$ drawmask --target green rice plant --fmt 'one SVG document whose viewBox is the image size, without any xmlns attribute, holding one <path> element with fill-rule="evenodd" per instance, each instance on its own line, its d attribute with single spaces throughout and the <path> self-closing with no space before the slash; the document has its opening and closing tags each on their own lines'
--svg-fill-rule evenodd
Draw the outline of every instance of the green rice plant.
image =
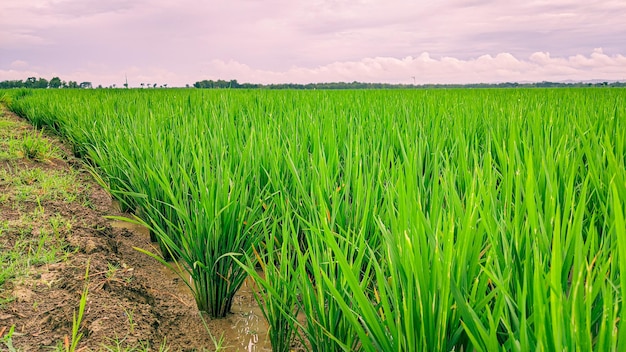
<svg viewBox="0 0 626 352">
<path fill-rule="evenodd" d="M 202 310 L 216 316 L 228 313 L 230 298 L 248 273 L 257 281 L 259 301 L 274 332 L 269 332 L 277 350 L 285 350 L 294 339 L 309 350 L 622 350 L 622 327 L 623 212 L 626 207 L 625 89 L 492 89 L 482 90 L 335 91 L 197 90 L 140 91 L 130 90 L 62 91 L 28 91 L 12 97 L 11 108 L 38 126 L 45 125 L 63 135 L 90 164 L 114 197 L 150 228 L 161 249 L 159 259 L 191 275 L 190 285 Z"/>
<path fill-rule="evenodd" d="M 603 131 L 593 134 L 582 134 L 593 120 L 572 120 L 565 116 L 540 114 L 526 120 L 512 120 L 506 131 L 512 132 L 503 146 L 495 145 L 495 158 L 486 159 L 488 168 L 497 167 L 500 171 L 495 180 L 486 182 L 483 199 L 492 199 L 482 208 L 484 223 L 488 229 L 491 245 L 486 253 L 489 259 L 483 269 L 494 287 L 501 292 L 489 305 L 479 307 L 473 306 L 459 294 L 457 298 L 475 349 L 490 350 L 494 347 L 486 344 L 487 337 L 495 332 L 499 335 L 497 343 L 509 350 L 548 349 L 553 350 L 600 350 L 615 349 L 617 340 L 610 330 L 608 322 L 617 321 L 615 302 L 620 299 L 616 293 L 610 255 L 615 251 L 613 239 L 599 234 L 607 232 L 599 219 L 611 219 L 604 202 L 606 191 L 598 181 L 604 178 L 590 162 L 595 162 L 595 149 L 613 150 L 613 145 L 602 146 L 594 141 Z M 618 167 L 606 170 L 612 178 L 622 178 L 622 172 Z M 493 141 L 504 141 L 495 129 Z M 481 179 L 494 179 L 486 173 Z M 582 161 L 572 156 L 583 155 Z M 554 131 L 549 136 L 543 131 Z"/>
<path fill-rule="evenodd" d="M 294 222 L 289 212 L 284 211 L 285 216 L 278 221 L 263 222 L 263 240 L 255 250 L 253 256 L 240 260 L 235 257 L 235 261 L 244 268 L 256 284 L 257 290 L 253 291 L 256 300 L 269 326 L 268 335 L 273 351 L 291 351 L 293 343 L 296 339 L 304 343 L 304 339 L 300 335 L 301 325 L 298 320 L 299 308 L 298 304 L 297 273 L 296 269 L 298 265 L 296 253 L 293 249 L 294 242 L 287 240 L 299 231 L 294 228 Z M 257 265 L 261 267 L 257 271 Z"/>
<path fill-rule="evenodd" d="M 252 177 L 241 163 L 232 172 L 226 167 L 211 167 L 211 161 L 204 158 L 203 153 L 193 154 L 191 170 L 179 169 L 183 182 L 173 186 L 165 170 L 149 170 L 150 177 L 157 182 L 167 197 L 167 203 L 176 213 L 178 223 L 168 223 L 168 227 L 186 235 L 179 236 L 171 235 L 153 219 L 149 225 L 159 237 L 173 257 L 184 263 L 184 270 L 190 274 L 192 281 L 188 283 L 194 294 L 198 308 L 213 317 L 223 317 L 230 312 L 234 295 L 241 286 L 246 276 L 245 270 L 238 265 L 229 254 L 235 253 L 250 255 L 260 239 L 260 223 L 262 219 L 262 193 L 248 188 L 246 180 Z M 253 143 L 249 143 L 247 153 L 253 153 Z"/>
<path fill-rule="evenodd" d="M 302 327 L 306 341 L 314 351 L 323 350 L 351 350 L 358 349 L 359 342 L 353 326 L 347 318 L 352 312 L 345 312 L 337 302 L 339 297 L 344 298 L 351 295 L 351 291 L 345 291 L 346 283 L 346 274 L 341 270 L 337 259 L 333 258 L 324 239 L 323 235 L 336 236 L 329 228 L 323 229 L 313 227 L 305 232 L 304 243 L 306 250 L 301 250 L 302 244 L 293 246 L 297 254 L 298 265 L 295 269 L 297 273 L 297 290 L 300 294 L 300 309 L 305 315 L 305 322 Z M 363 244 L 364 237 L 357 234 L 347 234 L 345 239 L 339 242 L 346 253 L 342 253 L 353 271 L 359 272 L 358 276 L 364 278 L 359 283 L 359 291 L 367 291 L 370 275 L 366 252 L 356 253 L 358 247 Z M 327 211 L 321 210 L 320 218 L 326 218 Z"/>
<path fill-rule="evenodd" d="M 359 349 L 369 351 L 439 350 L 448 351 L 457 346 L 467 344 L 468 337 L 464 335 L 459 315 L 454 307 L 454 293 L 461 291 L 470 293 L 486 285 L 486 278 L 480 276 L 481 253 L 484 248 L 484 232 L 476 232 L 478 197 L 469 198 L 465 206 L 453 207 L 454 203 L 461 201 L 451 188 L 444 187 L 445 182 L 454 182 L 453 173 L 444 172 L 441 184 L 435 187 L 429 210 L 420 199 L 420 189 L 411 172 L 403 175 L 398 175 L 397 184 L 389 188 L 390 199 L 414 200 L 393 202 L 396 206 L 385 225 L 383 217 L 379 217 L 379 224 L 383 237 L 383 249 L 377 253 L 367 242 L 360 244 L 358 252 L 370 252 L 371 258 L 379 258 L 369 262 L 375 278 L 368 284 L 373 293 L 368 295 L 362 286 L 362 273 L 355 272 L 351 263 L 344 259 L 346 254 L 337 241 L 336 237 L 326 234 L 325 243 L 332 251 L 346 279 L 346 286 L 353 295 L 341 297 L 339 289 L 328 288 L 334 292 L 333 297 L 341 307 L 359 337 Z M 412 160 L 406 160 L 408 171 Z M 439 172 L 437 166 L 429 171 Z M 472 190 L 479 186 L 474 181 Z M 451 209 L 446 211 L 446 201 Z"/>
<path fill-rule="evenodd" d="M 295 268 L 296 274 L 294 280 L 299 294 L 300 310 L 305 314 L 305 323 L 301 326 L 305 339 L 302 343 L 314 350 L 358 350 L 361 344 L 354 327 L 348 319 L 355 312 L 343 310 L 337 298 L 347 298 L 353 293 L 347 289 L 346 276 L 351 275 L 357 277 L 358 290 L 367 292 L 369 297 L 375 297 L 370 285 L 373 279 L 372 266 L 376 259 L 372 253 L 361 249 L 369 244 L 376 249 L 378 232 L 372 230 L 373 214 L 376 210 L 378 199 L 374 196 L 379 189 L 375 184 L 378 165 L 372 164 L 372 168 L 352 166 L 350 148 L 359 148 L 358 137 L 346 143 L 346 164 L 339 166 L 332 165 L 341 159 L 338 154 L 328 154 L 323 150 L 324 143 L 334 143 L 329 140 L 324 142 L 322 136 L 316 136 L 311 140 L 316 146 L 311 147 L 312 155 L 302 154 L 297 156 L 316 166 L 312 171 L 315 175 L 307 174 L 305 168 L 292 167 L 291 171 L 295 186 L 286 194 L 297 199 L 302 206 L 296 208 L 296 219 L 301 229 L 297 235 L 282 239 L 291 242 L 292 249 L 297 255 Z M 344 251 L 340 254 L 333 253 L 325 240 L 326 236 L 334 238 L 338 246 Z M 338 256 L 349 265 L 350 273 L 345 273 L 340 266 Z M 280 293 L 292 288 L 276 285 Z M 386 162 L 378 158 L 381 165 Z M 297 161 L 291 160 L 293 166 Z"/>
</svg>

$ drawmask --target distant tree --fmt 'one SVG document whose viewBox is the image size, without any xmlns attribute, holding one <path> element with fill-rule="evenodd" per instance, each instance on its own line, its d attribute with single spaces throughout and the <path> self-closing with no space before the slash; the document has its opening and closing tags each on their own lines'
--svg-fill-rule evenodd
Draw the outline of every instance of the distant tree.
<svg viewBox="0 0 626 352">
<path fill-rule="evenodd" d="M 27 88 L 34 88 L 35 85 L 37 81 L 37 78 L 35 77 L 28 77 L 24 83 L 24 86 Z"/>
<path fill-rule="evenodd" d="M 140 83 L 140 85 L 142 88 L 143 89 L 145 85 L 145 83 Z"/>
<path fill-rule="evenodd" d="M 190 85 L 188 84 L 185 85 L 186 88 L 190 88 Z"/>
<path fill-rule="evenodd" d="M 607 81 L 595 82 L 580 82 L 570 83 L 542 81 L 544 82 L 520 83 L 514 82 L 492 83 L 452 84 L 423 84 L 419 85 L 409 84 L 369 83 L 355 81 L 351 82 L 333 82 L 298 84 L 291 83 L 271 84 L 266 85 L 250 83 L 240 83 L 235 80 L 220 80 L 215 81 L 211 80 L 204 80 L 193 83 L 194 88 L 214 88 L 273 89 L 437 89 L 460 88 L 514 88 L 518 87 L 529 88 L 586 87 L 626 87 L 626 81 L 619 81 L 611 82 Z M 83 82 L 79 85 L 76 81 L 63 81 L 58 77 L 54 77 L 49 81 L 43 78 L 29 77 L 24 81 L 20 80 L 10 80 L 0 81 L 0 89 L 25 88 L 93 88 L 91 82 Z M 141 87 L 156 88 L 158 83 L 141 83 Z M 116 84 L 112 84 L 109 88 L 117 88 Z M 168 84 L 162 84 L 161 88 L 167 88 Z M 128 88 L 127 81 L 123 87 Z M 186 83 L 187 88 L 192 87 Z M 102 84 L 97 86 L 102 89 Z"/>
<path fill-rule="evenodd" d="M 8 81 L 4 81 L 0 82 L 0 89 L 17 88 L 21 88 L 25 86 L 24 82 L 21 80 L 10 80 Z"/>
<path fill-rule="evenodd" d="M 29 77 L 24 83 L 24 87 L 27 88 L 48 88 L 48 80 L 41 78 L 37 79 L 36 77 Z"/>
<path fill-rule="evenodd" d="M 49 87 L 54 89 L 62 87 L 63 83 L 59 77 L 53 77 L 49 82 Z"/>
<path fill-rule="evenodd" d="M 49 83 L 48 80 L 47 80 L 43 78 L 39 78 L 36 82 L 34 86 L 34 88 L 44 89 L 48 88 Z"/>
<path fill-rule="evenodd" d="M 100 83 L 97 87 L 98 89 L 102 89 L 103 87 Z"/>
</svg>

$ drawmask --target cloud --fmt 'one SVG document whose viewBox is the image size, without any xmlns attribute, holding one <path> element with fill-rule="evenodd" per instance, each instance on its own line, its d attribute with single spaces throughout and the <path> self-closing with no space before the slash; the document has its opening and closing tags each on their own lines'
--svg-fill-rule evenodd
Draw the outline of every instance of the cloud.
<svg viewBox="0 0 626 352">
<path fill-rule="evenodd" d="M 88 17 L 110 13 L 118 13 L 125 12 L 134 8 L 142 3 L 137 1 L 117 0 L 109 0 L 105 1 L 97 0 L 62 0 L 58 1 L 48 1 L 36 10 L 43 15 L 59 15 L 65 18 L 73 18 Z"/>
<path fill-rule="evenodd" d="M 29 66 L 27 62 L 26 61 L 18 60 L 14 60 L 10 65 L 11 68 L 16 69 L 23 69 L 28 67 Z"/>
<path fill-rule="evenodd" d="M 181 1 L 151 0 L 1 0 L 0 6 L 0 71 L 18 70 L 11 64 L 16 61 L 28 62 L 31 71 L 47 75 L 51 72 L 70 74 L 87 73 L 91 76 L 122 77 L 135 67 L 139 76 L 151 81 L 174 79 L 178 82 L 193 81 L 203 76 L 234 75 L 268 81 L 361 79 L 406 81 L 412 75 L 428 80 L 451 80 L 455 78 L 474 81 L 536 77 L 574 76 L 624 74 L 614 63 L 617 57 L 625 54 L 626 22 L 626 0 L 515 0 L 504 2 L 492 0 L 445 0 L 434 2 L 407 0 L 317 0 L 303 1 L 281 0 L 254 1 L 248 0 Z M 552 71 L 540 71 L 543 66 L 550 67 Z M 601 46 L 602 52 L 591 52 Z"/>
<path fill-rule="evenodd" d="M 416 57 L 409 56 L 404 58 L 381 57 L 367 58 L 355 61 L 336 62 L 314 68 L 295 67 L 285 71 L 272 71 L 255 69 L 247 65 L 234 61 L 214 60 L 207 65 L 206 71 L 211 73 L 207 79 L 237 79 L 244 82 L 278 83 L 287 82 L 299 83 L 314 82 L 345 81 L 404 83 L 412 83 L 414 76 L 416 83 L 487 83 L 513 81 L 561 81 L 568 80 L 581 81 L 594 79 L 621 80 L 626 79 L 626 57 L 621 55 L 606 55 L 599 48 L 588 56 L 578 55 L 567 57 L 553 57 L 547 52 L 535 52 L 526 59 L 521 60 L 509 53 L 500 53 L 495 56 L 485 55 L 465 60 L 452 57 L 433 58 L 427 51 Z"/>
<path fill-rule="evenodd" d="M 351 61 L 337 61 L 330 64 L 310 67 L 304 66 L 296 66 L 283 70 L 270 70 L 252 66 L 235 60 L 211 60 L 197 66 L 186 67 L 175 70 L 167 69 L 156 66 L 128 66 L 120 69 L 115 67 L 93 64 L 83 68 L 65 71 L 31 67 L 25 62 L 15 62 L 10 70 L 0 70 L 1 79 L 23 79 L 30 76 L 40 76 L 48 78 L 58 76 L 66 80 L 87 81 L 106 86 L 113 84 L 122 85 L 127 76 L 131 87 L 137 87 L 142 83 L 156 83 L 160 85 L 166 83 L 170 86 L 181 86 L 205 79 L 236 79 L 240 82 L 263 83 L 297 83 L 346 81 L 401 83 L 408 84 L 414 82 L 418 84 L 441 83 L 488 83 L 509 82 L 572 81 L 584 81 L 598 79 L 611 81 L 618 80 L 626 80 L 626 55 L 607 55 L 599 48 L 587 55 L 579 54 L 567 57 L 554 56 L 547 52 L 536 52 L 525 58 L 519 58 L 509 53 L 499 53 L 494 56 L 487 54 L 475 58 L 461 59 L 449 56 L 435 57 L 425 51 L 416 57 L 408 56 L 403 58 L 385 57 L 374 57 Z"/>
</svg>

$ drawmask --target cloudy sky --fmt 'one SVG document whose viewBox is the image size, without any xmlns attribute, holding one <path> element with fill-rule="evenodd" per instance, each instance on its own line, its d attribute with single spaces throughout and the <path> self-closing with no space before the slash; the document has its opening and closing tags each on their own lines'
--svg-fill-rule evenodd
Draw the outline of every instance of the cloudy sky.
<svg viewBox="0 0 626 352">
<path fill-rule="evenodd" d="M 126 75 L 131 86 L 138 86 L 141 82 L 182 86 L 204 79 L 236 79 L 240 82 L 264 83 L 350 81 L 404 83 L 463 83 L 515 81 L 626 80 L 626 0 L 443 0 L 439 1 L 409 0 L 38 0 L 0 0 L 0 80 L 58 76 L 65 80 L 90 81 L 96 84 L 121 86 Z"/>
</svg>

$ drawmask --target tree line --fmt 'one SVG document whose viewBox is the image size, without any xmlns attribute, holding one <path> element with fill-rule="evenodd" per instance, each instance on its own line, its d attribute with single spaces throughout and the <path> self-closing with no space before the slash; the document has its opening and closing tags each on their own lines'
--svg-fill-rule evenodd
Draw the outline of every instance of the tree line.
<svg viewBox="0 0 626 352">
<path fill-rule="evenodd" d="M 0 89 L 19 88 L 32 88 L 36 89 L 57 88 L 93 88 L 91 82 L 84 82 L 78 83 L 75 81 L 67 81 L 62 80 L 58 77 L 54 77 L 49 80 L 42 78 L 30 77 L 25 80 L 10 80 L 0 81 Z"/>
<path fill-rule="evenodd" d="M 298 89 L 302 90 L 311 89 L 421 89 L 452 88 L 495 88 L 536 87 L 543 88 L 566 87 L 626 87 L 626 82 L 597 82 L 593 83 L 585 82 L 574 83 L 570 82 L 551 82 L 519 83 L 515 82 L 495 83 L 460 84 L 423 84 L 419 85 L 409 84 L 369 83 L 355 81 L 351 82 L 310 83 L 306 84 L 289 83 L 275 84 L 240 83 L 236 80 L 220 80 L 204 80 L 195 82 L 192 87 L 199 88 L 220 88 L 243 89 Z M 0 89 L 21 88 L 37 88 L 41 89 L 52 88 L 80 88 L 85 89 L 94 88 L 90 82 L 65 81 L 56 76 L 49 80 L 43 78 L 30 77 L 25 80 L 10 80 L 0 81 Z M 141 83 L 141 87 L 156 88 L 157 84 L 147 84 Z M 123 87 L 128 88 L 128 84 L 124 82 Z M 167 83 L 160 86 L 167 89 Z M 116 88 L 115 83 L 108 88 Z M 103 88 L 100 84 L 97 88 Z"/>
<path fill-rule="evenodd" d="M 193 83 L 194 88 L 221 88 L 244 89 L 256 89 L 260 88 L 269 89 L 413 89 L 420 88 L 424 89 L 443 88 L 503 88 L 526 87 L 552 88 L 555 87 L 590 87 L 594 86 L 599 87 L 626 87 L 626 82 L 605 82 L 589 83 L 581 82 L 575 83 L 553 82 L 518 83 L 514 82 L 496 83 L 458 84 L 423 84 L 419 85 L 411 84 L 394 84 L 382 83 L 348 82 L 313 83 L 303 84 L 290 83 L 280 84 L 270 84 L 240 83 L 236 80 L 204 80 Z"/>
</svg>

